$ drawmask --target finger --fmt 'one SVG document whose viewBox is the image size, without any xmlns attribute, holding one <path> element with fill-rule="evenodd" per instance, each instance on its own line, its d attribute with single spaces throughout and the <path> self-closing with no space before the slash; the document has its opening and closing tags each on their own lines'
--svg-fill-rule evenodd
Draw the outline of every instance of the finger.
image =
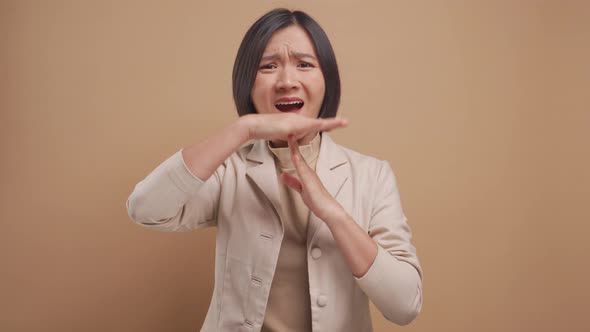
<svg viewBox="0 0 590 332">
<path fill-rule="evenodd" d="M 301 193 L 303 188 L 301 183 L 298 179 L 287 173 L 282 173 L 281 176 L 281 180 L 282 180 L 284 184 L 300 193 Z"/>
<path fill-rule="evenodd" d="M 309 173 L 311 169 L 302 156 L 300 152 L 298 144 L 294 136 L 288 136 L 288 144 L 290 148 L 291 152 L 291 158 L 298 174 L 302 181 L 305 182 Z"/>
<path fill-rule="evenodd" d="M 294 164 L 296 164 L 300 162 L 301 156 L 299 149 L 298 142 L 297 144 L 297 139 L 298 138 L 293 135 L 289 135 L 287 139 L 287 142 L 290 149 L 291 157 L 292 160 Z"/>
<path fill-rule="evenodd" d="M 328 131 L 333 129 L 346 127 L 348 124 L 348 120 L 341 118 L 331 118 L 327 119 L 317 119 L 319 120 L 318 125 L 318 129 L 322 131 Z"/>
</svg>

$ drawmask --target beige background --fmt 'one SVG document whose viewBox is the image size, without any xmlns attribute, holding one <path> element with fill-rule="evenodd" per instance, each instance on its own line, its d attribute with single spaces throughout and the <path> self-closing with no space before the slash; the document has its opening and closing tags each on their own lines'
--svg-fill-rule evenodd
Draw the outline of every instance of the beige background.
<svg viewBox="0 0 590 332">
<path fill-rule="evenodd" d="M 406 331 L 589 331 L 590 298 L 590 211 L 590 3 L 586 1 L 224 1 L 5 1 L 0 1 L 0 66 L 1 146 L 0 331 L 197 331 L 204 318 L 212 290 L 215 229 L 189 233 L 157 233 L 140 228 L 128 219 L 124 204 L 134 185 L 162 161 L 187 143 L 197 141 L 237 118 L 231 97 L 231 70 L 239 42 L 248 27 L 267 10 L 281 5 L 306 10 L 322 24 L 333 42 L 341 70 L 343 90 L 340 113 L 351 121 L 349 128 L 332 133 L 337 143 L 389 161 L 398 175 L 403 203 L 425 272 L 423 312 Z M 374 310 L 375 331 L 400 330 Z"/>
</svg>

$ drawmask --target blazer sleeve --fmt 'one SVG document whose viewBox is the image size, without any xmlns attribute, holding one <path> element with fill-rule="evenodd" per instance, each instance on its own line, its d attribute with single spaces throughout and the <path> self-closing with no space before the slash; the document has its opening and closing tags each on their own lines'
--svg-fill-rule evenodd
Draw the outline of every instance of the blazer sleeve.
<svg viewBox="0 0 590 332">
<path fill-rule="evenodd" d="M 185 232 L 216 225 L 217 213 L 222 180 L 226 169 L 226 163 L 221 164 L 213 175 L 207 179 L 203 180 L 193 175 L 185 164 L 180 150 L 162 163 L 145 178 L 135 186 L 126 203 L 128 214 L 133 221 L 140 225 L 154 230 L 172 232 Z"/>
<path fill-rule="evenodd" d="M 395 176 L 388 162 L 381 160 L 381 165 L 375 185 L 376 189 L 369 227 L 369 234 L 377 244 L 378 250 L 377 256 L 367 272 L 360 278 L 355 278 L 359 286 L 388 320 L 400 325 L 409 324 L 420 313 L 422 302 L 422 271 L 417 257 L 415 248 L 411 243 L 411 230 L 402 209 Z"/>
</svg>

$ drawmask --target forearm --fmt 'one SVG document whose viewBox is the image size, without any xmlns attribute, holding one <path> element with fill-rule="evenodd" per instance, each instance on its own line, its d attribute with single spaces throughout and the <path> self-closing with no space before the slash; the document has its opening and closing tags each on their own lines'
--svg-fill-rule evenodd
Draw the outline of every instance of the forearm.
<svg viewBox="0 0 590 332">
<path fill-rule="evenodd" d="M 326 223 L 330 230 L 340 250 L 362 289 L 377 306 L 387 319 L 401 325 L 406 325 L 416 317 L 421 307 L 421 280 L 417 271 L 412 265 L 394 258 L 383 248 L 379 248 L 377 243 L 347 214 L 342 209 L 342 213 L 338 213 L 333 217 L 326 219 Z"/>
<path fill-rule="evenodd" d="M 342 209 L 332 217 L 328 218 L 324 221 L 329 228 L 338 246 L 350 268 L 354 276 L 358 278 L 362 277 L 369 269 L 375 260 L 377 253 L 377 245 L 361 227 Z"/>
<path fill-rule="evenodd" d="M 187 167 L 193 175 L 203 180 L 208 179 L 223 162 L 244 143 L 249 140 L 249 121 L 248 116 L 243 116 L 202 141 L 186 147 L 182 151 L 182 156 Z"/>
</svg>

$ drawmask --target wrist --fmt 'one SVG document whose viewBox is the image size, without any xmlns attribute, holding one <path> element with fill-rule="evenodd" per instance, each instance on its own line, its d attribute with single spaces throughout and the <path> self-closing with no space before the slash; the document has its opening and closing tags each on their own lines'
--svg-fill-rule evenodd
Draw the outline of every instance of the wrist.
<svg viewBox="0 0 590 332">
<path fill-rule="evenodd" d="M 253 129 L 253 122 L 254 120 L 250 114 L 248 114 L 238 118 L 236 122 L 234 124 L 237 131 L 242 139 L 242 143 L 245 143 L 250 140 L 254 139 L 252 132 L 253 132 L 252 127 Z"/>
<path fill-rule="evenodd" d="M 336 202 L 326 211 L 324 218 L 321 218 L 328 226 L 329 227 L 334 224 L 340 224 L 348 215 L 347 213 L 341 205 Z"/>
</svg>

